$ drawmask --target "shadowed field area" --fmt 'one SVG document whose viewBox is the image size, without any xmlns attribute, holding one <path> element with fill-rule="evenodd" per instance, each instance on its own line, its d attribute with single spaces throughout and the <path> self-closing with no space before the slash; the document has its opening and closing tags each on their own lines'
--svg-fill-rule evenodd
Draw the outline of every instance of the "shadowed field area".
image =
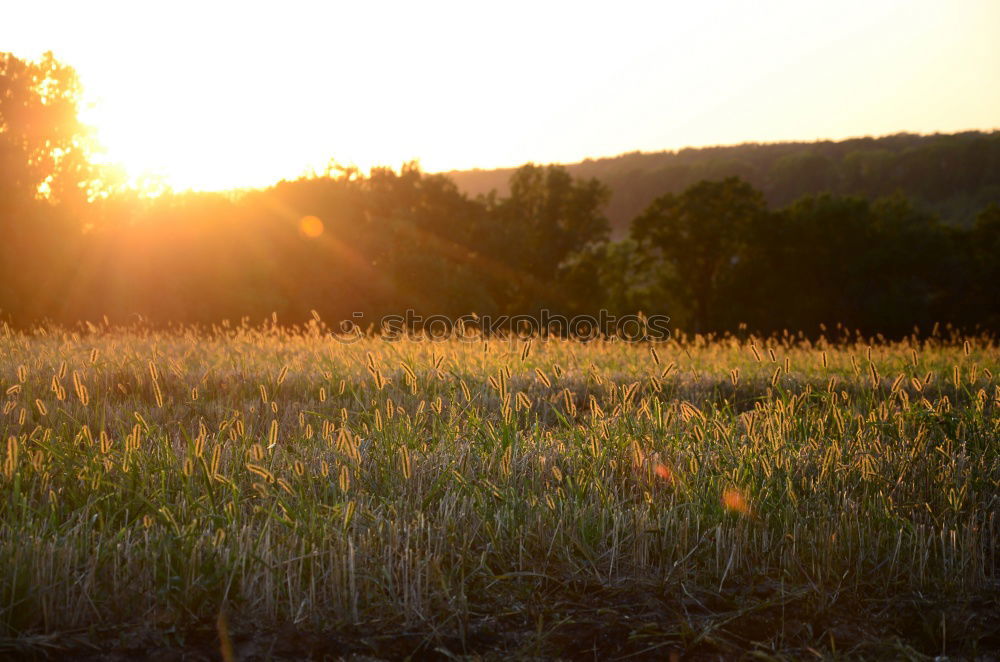
<svg viewBox="0 0 1000 662">
<path fill-rule="evenodd" d="M 656 345 L 607 341 L 480 339 L 473 342 L 339 338 L 315 320 L 306 326 L 157 331 L 141 328 L 40 329 L 0 334 L 0 429 L 4 441 L 0 497 L 0 653 L 122 659 L 158 654 L 164 659 L 407 658 L 715 659 L 759 652 L 764 659 L 838 655 L 921 659 L 939 654 L 976 656 L 1000 649 L 998 553 L 1000 362 L 995 342 L 985 338 L 935 338 L 888 343 L 811 341 L 798 338 L 681 337 Z"/>
</svg>

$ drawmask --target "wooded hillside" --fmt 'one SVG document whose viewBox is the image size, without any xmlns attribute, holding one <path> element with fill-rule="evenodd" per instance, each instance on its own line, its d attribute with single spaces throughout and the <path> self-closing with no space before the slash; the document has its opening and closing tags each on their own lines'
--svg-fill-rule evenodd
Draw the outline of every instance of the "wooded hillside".
<svg viewBox="0 0 1000 662">
<path fill-rule="evenodd" d="M 613 157 L 589 160 L 564 166 L 574 177 L 597 178 L 609 186 L 613 193 L 606 211 L 615 234 L 624 234 L 629 224 L 658 195 L 681 192 L 699 181 L 738 176 L 763 192 L 771 207 L 781 207 L 805 195 L 825 192 L 876 198 L 901 192 L 922 211 L 940 216 L 944 222 L 968 228 L 979 211 L 990 202 L 1000 202 L 1000 131 L 985 132 L 973 131 L 954 134 L 917 135 L 904 133 L 876 138 L 867 137 L 841 141 L 799 142 L 765 144 L 751 143 L 729 146 L 696 148 L 650 153 L 635 152 Z M 507 183 L 515 168 L 488 170 L 454 171 L 446 173 L 463 190 L 475 196 L 495 189 L 505 195 Z"/>
</svg>

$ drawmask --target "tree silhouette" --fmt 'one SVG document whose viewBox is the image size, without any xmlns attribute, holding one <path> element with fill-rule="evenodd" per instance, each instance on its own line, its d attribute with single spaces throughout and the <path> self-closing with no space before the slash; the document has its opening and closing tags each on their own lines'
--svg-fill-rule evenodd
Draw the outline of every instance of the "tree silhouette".
<svg viewBox="0 0 1000 662">
<path fill-rule="evenodd" d="M 966 252 L 970 274 L 970 282 L 966 290 L 969 296 L 969 322 L 986 324 L 995 328 L 1000 327 L 1000 289 L 997 285 L 1000 281 L 1000 205 L 993 203 L 984 208 L 977 217 L 975 225 L 967 237 Z"/>
<path fill-rule="evenodd" d="M 552 294 L 568 259 L 592 243 L 606 240 L 610 229 L 602 210 L 610 196 L 609 189 L 595 179 L 576 179 L 560 166 L 540 166 L 528 164 L 514 172 L 510 179 L 510 196 L 499 201 L 493 200 L 490 213 L 495 218 L 498 242 L 495 248 L 497 254 L 521 276 L 512 285 L 511 301 L 515 309 L 521 310 L 556 305 L 559 299 Z"/>
<path fill-rule="evenodd" d="M 657 198 L 632 224 L 632 236 L 652 259 L 662 257 L 671 268 L 662 271 L 667 286 L 686 295 L 694 304 L 694 326 L 697 331 L 706 331 L 712 324 L 713 302 L 723 277 L 741 258 L 748 231 L 755 219 L 767 211 L 762 193 L 738 178 L 728 178 L 721 181 L 703 181 L 689 188 L 679 195 L 667 194 Z"/>
<path fill-rule="evenodd" d="M 0 199 L 10 202 L 15 199 L 23 202 L 40 196 L 57 202 L 67 202 L 85 194 L 93 178 L 93 171 L 87 160 L 87 151 L 90 145 L 88 131 L 78 120 L 77 111 L 81 88 L 74 70 L 56 60 L 49 51 L 37 62 L 24 61 L 9 53 L 0 53 L 0 172 Z"/>
<path fill-rule="evenodd" d="M 65 304 L 59 292 L 72 274 L 79 247 L 80 225 L 76 214 L 87 201 L 93 181 L 93 170 L 87 160 L 88 134 L 76 116 L 80 87 L 74 71 L 47 53 L 37 62 L 29 62 L 6 53 L 0 53 L 0 239 L 0 310 L 27 319 L 56 312 Z"/>
</svg>

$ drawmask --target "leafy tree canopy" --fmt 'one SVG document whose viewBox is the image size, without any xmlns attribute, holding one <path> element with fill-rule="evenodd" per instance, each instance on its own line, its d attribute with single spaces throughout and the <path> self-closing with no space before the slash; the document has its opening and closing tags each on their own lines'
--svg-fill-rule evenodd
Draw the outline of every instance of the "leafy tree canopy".
<svg viewBox="0 0 1000 662">
<path fill-rule="evenodd" d="M 93 171 L 87 159 L 91 144 L 88 130 L 79 121 L 77 113 L 81 90 L 79 82 L 73 69 L 61 63 L 49 52 L 36 62 L 22 60 L 9 53 L 0 53 L 0 167 L 5 175 L 0 180 L 0 190 L 5 201 L 32 199 L 38 197 L 67 202 L 87 195 L 93 179 Z"/>
<path fill-rule="evenodd" d="M 688 294 L 694 303 L 696 327 L 704 331 L 710 324 L 712 301 L 723 274 L 738 262 L 750 228 L 755 219 L 766 212 L 766 204 L 762 194 L 738 178 L 728 178 L 720 181 L 702 181 L 678 195 L 669 193 L 658 198 L 633 222 L 632 235 L 646 250 L 665 259 L 674 266 L 672 286 Z"/>
</svg>

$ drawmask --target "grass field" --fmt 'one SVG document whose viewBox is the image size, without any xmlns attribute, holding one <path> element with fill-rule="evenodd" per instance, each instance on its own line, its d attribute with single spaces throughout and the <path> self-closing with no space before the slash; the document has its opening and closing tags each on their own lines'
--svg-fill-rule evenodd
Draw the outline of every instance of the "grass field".
<svg viewBox="0 0 1000 662">
<path fill-rule="evenodd" d="M 0 654 L 99 656 L 187 655 L 189 659 L 345 658 L 429 658 L 714 659 L 756 654 L 761 658 L 983 656 L 1000 651 L 1000 351 L 985 337 L 889 342 L 684 337 L 658 344 L 547 339 L 389 343 L 372 337 L 342 344 L 316 322 L 306 326 L 163 331 L 99 328 L 0 332 L 0 568 Z"/>
</svg>

